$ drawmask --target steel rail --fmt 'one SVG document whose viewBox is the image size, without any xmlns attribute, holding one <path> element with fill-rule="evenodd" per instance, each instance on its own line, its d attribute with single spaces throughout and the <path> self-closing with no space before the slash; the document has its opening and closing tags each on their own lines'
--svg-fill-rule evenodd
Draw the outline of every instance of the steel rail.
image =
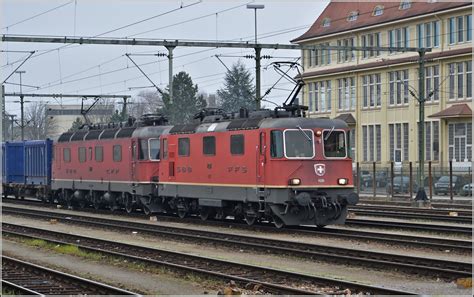
<svg viewBox="0 0 474 297">
<path fill-rule="evenodd" d="M 383 205 L 406 206 L 412 206 L 413 201 L 406 201 L 394 200 L 390 201 L 384 200 L 380 200 L 361 198 L 359 201 L 358 205 Z M 431 201 L 431 206 L 438 209 L 443 208 L 452 210 L 457 209 L 470 210 L 472 209 L 472 205 L 471 203 L 467 204 L 454 203 L 432 202 Z"/>
<path fill-rule="evenodd" d="M 472 241 L 451 239 L 447 238 L 420 236 L 401 234 L 394 234 L 382 232 L 372 232 L 346 228 L 342 229 L 336 228 L 317 228 L 309 226 L 290 226 L 283 229 L 276 229 L 273 225 L 266 223 L 260 223 L 257 225 L 251 226 L 231 220 L 213 220 L 203 221 L 195 217 L 190 217 L 183 219 L 168 215 L 159 215 L 160 220 L 165 221 L 222 227 L 229 227 L 255 231 L 262 231 L 270 233 L 286 233 L 291 232 L 292 235 L 299 234 L 309 236 L 323 236 L 333 238 L 343 238 L 351 240 L 360 240 L 364 241 L 386 243 L 392 245 L 412 246 L 442 250 L 446 250 L 462 252 L 472 252 Z M 106 210 L 88 210 L 76 210 L 81 212 L 112 215 Z M 142 219 L 148 217 L 143 214 L 136 213 L 126 215 Z M 46 205 L 33 201 L 33 205 L 51 209 L 51 205 Z M 8 206 L 3 206 L 4 213 L 10 209 L 14 211 L 19 208 Z M 114 212 L 114 215 L 122 217 L 126 213 Z M 16 200 L 14 204 L 24 204 Z M 472 235 L 469 233 L 462 233 L 462 235 Z M 417 230 L 414 226 L 411 230 Z M 449 230 L 450 234 L 455 231 Z M 52 214 L 59 214 L 53 211 Z M 396 228 L 401 228 L 398 224 Z M 27 204 L 31 203 L 23 201 Z M 443 234 L 446 231 L 442 230 Z M 369 227 L 373 226 L 372 223 Z"/>
<path fill-rule="evenodd" d="M 421 208 L 405 206 L 387 205 L 389 206 L 372 205 L 368 205 L 362 204 L 358 205 L 349 207 L 349 210 L 367 210 L 388 211 L 392 211 L 412 213 L 428 214 L 441 215 L 449 215 L 454 212 L 455 212 L 457 216 L 468 217 L 472 217 L 472 210 L 457 210 L 447 209 Z"/>
<path fill-rule="evenodd" d="M 2 280 L 12 284 L 16 289 L 23 290 L 42 295 L 119 295 L 138 295 L 132 292 L 95 281 L 87 279 L 52 269 L 10 257 L 2 256 Z"/>
<path fill-rule="evenodd" d="M 188 229 L 108 219 L 86 216 L 68 215 L 27 210 L 23 211 L 19 210 L 12 213 L 28 215 L 41 219 L 56 219 L 63 223 L 77 224 L 121 231 L 137 232 L 189 242 L 198 242 L 206 244 L 219 245 L 236 249 L 248 249 L 266 252 L 270 251 L 274 254 L 292 255 L 304 258 L 308 260 L 318 260 L 328 262 L 360 264 L 367 267 L 375 267 L 385 269 L 395 269 L 410 273 L 421 274 L 444 278 L 450 278 L 466 277 L 472 273 L 472 265 L 468 263 L 435 259 L 431 258 L 407 256 L 388 253 L 375 252 L 323 245 L 309 244 L 299 242 L 279 240 L 251 236 L 237 235 L 226 233 Z M 8 208 L 5 213 L 11 213 Z"/>
<path fill-rule="evenodd" d="M 138 262 L 153 266 L 166 267 L 173 270 L 196 273 L 220 279 L 233 280 L 241 284 L 260 284 L 267 292 L 275 294 L 342 294 L 346 288 L 353 292 L 368 294 L 414 294 L 414 293 L 352 282 L 291 272 L 270 268 L 227 261 L 158 249 L 88 237 L 17 225 L 3 223 L 3 236 L 13 236 L 39 239 L 56 244 L 72 244 L 86 251 L 104 254 L 114 257 L 125 258 L 133 262 Z"/>
<path fill-rule="evenodd" d="M 463 216 L 459 216 L 439 215 L 434 214 L 414 213 L 402 211 L 378 210 L 370 210 L 358 208 L 351 208 L 349 211 L 357 215 L 365 216 L 386 217 L 409 219 L 425 220 L 434 221 L 439 221 L 459 223 L 472 223 L 472 217 Z"/>
<path fill-rule="evenodd" d="M 5 291 L 10 293 L 14 293 L 11 295 L 27 295 L 42 296 L 46 296 L 36 291 L 31 290 L 27 288 L 10 282 L 3 279 L 1 280 L 2 286 L 2 292 Z"/>
</svg>

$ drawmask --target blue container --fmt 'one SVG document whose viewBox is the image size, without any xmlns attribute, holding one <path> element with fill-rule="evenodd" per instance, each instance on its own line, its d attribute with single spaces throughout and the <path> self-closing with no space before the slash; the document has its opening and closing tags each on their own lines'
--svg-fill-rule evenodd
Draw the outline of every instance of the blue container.
<svg viewBox="0 0 474 297">
<path fill-rule="evenodd" d="M 7 142 L 2 145 L 2 159 L 3 163 L 2 174 L 3 183 L 25 184 L 25 175 L 24 142 Z"/>
<path fill-rule="evenodd" d="M 52 150 L 53 141 L 48 139 L 49 140 L 33 140 L 24 142 L 24 148 L 25 156 L 24 154 L 25 182 L 28 185 L 50 185 L 51 179 Z"/>
</svg>

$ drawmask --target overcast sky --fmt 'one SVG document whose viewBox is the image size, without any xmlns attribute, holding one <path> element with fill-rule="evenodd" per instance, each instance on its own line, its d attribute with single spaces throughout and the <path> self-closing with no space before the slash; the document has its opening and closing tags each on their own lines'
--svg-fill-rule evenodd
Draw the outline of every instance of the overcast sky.
<svg viewBox="0 0 474 297">
<path fill-rule="evenodd" d="M 140 0 L 1 0 L 1 22 L 2 34 L 50 35 L 70 36 L 133 37 L 142 38 L 221 41 L 233 40 L 238 41 L 254 40 L 254 11 L 246 8 L 247 1 L 201 1 L 197 0 L 175 1 Z M 105 45 L 78 45 L 19 43 L 2 43 L 2 50 L 38 51 L 19 69 L 26 71 L 22 79 L 23 84 L 42 87 L 38 90 L 24 87 L 23 92 L 78 94 L 127 94 L 134 95 L 144 89 L 130 89 L 151 85 L 123 54 L 128 53 L 166 53 L 165 48 Z M 266 6 L 258 12 L 258 28 L 259 42 L 272 43 L 288 43 L 306 31 L 326 6 L 329 1 L 251 1 Z M 185 71 L 189 73 L 201 92 L 214 93 L 222 86 L 226 68 L 213 56 L 217 54 L 231 56 L 221 58 L 228 67 L 240 59 L 253 71 L 254 61 L 239 56 L 253 54 L 253 50 L 243 49 L 180 48 L 175 49 L 174 72 Z M 142 68 L 158 86 L 165 88 L 168 81 L 168 63 L 166 59 L 153 56 L 134 56 L 134 60 L 139 64 L 146 64 Z M 23 53 L 1 52 L 1 81 L 13 71 L 27 54 Z M 273 61 L 289 60 L 300 55 L 300 51 L 264 50 L 261 54 L 274 56 L 274 60 L 262 60 L 262 67 Z M 266 99 L 280 103 L 286 98 L 292 86 L 283 79 Z M 272 69 L 262 69 L 262 94 L 279 78 Z M 19 99 L 8 97 L 7 102 L 7 112 L 19 114 L 19 104 L 11 102 Z M 19 86 L 8 84 L 5 92 L 19 92 Z M 104 35 L 100 34 L 147 19 L 151 19 Z M 7 82 L 19 84 L 19 75 L 15 74 Z M 79 103 L 74 99 L 62 99 L 63 104 Z M 31 99 L 48 101 L 55 104 L 54 99 Z"/>
</svg>

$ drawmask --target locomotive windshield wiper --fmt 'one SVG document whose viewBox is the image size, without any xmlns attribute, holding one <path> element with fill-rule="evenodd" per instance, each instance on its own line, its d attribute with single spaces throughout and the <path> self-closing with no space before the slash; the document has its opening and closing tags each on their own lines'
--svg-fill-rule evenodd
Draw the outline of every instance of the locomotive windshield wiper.
<svg viewBox="0 0 474 297">
<path fill-rule="evenodd" d="M 311 142 L 312 140 L 304 131 L 300 126 L 297 126 L 297 127 L 303 134 L 308 140 L 309 141 Z"/>
<path fill-rule="evenodd" d="M 334 127 L 333 125 L 329 133 L 324 139 L 326 141 L 330 136 L 334 130 L 335 129 L 335 125 Z"/>
</svg>

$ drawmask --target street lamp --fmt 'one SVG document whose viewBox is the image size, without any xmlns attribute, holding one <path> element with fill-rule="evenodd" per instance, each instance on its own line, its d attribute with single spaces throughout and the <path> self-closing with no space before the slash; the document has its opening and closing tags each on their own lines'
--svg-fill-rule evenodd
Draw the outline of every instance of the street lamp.
<svg viewBox="0 0 474 297">
<path fill-rule="evenodd" d="M 262 4 L 248 4 L 246 5 L 247 9 L 254 9 L 255 15 L 255 53 L 256 69 L 255 67 L 256 73 L 255 78 L 256 86 L 255 90 L 256 110 L 260 110 L 260 102 L 261 98 L 260 91 L 261 87 L 260 76 L 260 72 L 261 64 L 260 66 L 261 54 L 261 48 L 257 46 L 257 9 L 263 9 L 265 6 Z"/>
<path fill-rule="evenodd" d="M 257 9 L 263 9 L 265 6 L 262 4 L 248 4 L 246 5 L 247 9 L 254 9 L 255 15 L 255 45 L 257 42 Z"/>
</svg>

